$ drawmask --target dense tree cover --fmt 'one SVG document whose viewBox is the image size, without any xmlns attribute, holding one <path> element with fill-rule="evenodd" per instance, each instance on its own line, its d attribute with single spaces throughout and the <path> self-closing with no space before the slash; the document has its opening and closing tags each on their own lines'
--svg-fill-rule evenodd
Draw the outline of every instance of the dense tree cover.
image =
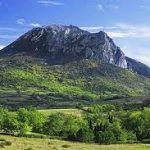
<svg viewBox="0 0 150 150">
<path fill-rule="evenodd" d="M 56 136 L 70 140 L 84 142 L 94 142 L 102 144 L 123 143 L 144 142 L 148 142 L 150 138 L 150 108 L 144 108 L 143 110 L 135 111 L 125 111 L 119 108 L 112 105 L 95 105 L 86 109 L 82 116 L 77 116 L 69 114 L 59 113 L 50 114 L 47 118 L 35 109 L 31 108 L 27 109 L 22 108 L 16 112 L 10 112 L 5 109 L 0 108 L 0 132 L 2 133 L 15 134 L 13 135 L 23 136 L 29 133 L 41 133 L 45 135 L 52 136 Z"/>
</svg>

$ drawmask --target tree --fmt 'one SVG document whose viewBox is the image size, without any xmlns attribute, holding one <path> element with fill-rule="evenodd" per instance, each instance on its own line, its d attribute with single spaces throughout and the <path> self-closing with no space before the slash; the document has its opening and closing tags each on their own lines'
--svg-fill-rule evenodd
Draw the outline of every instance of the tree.
<svg viewBox="0 0 150 150">
<path fill-rule="evenodd" d="M 5 117 L 6 117 L 3 122 L 3 127 L 2 127 L 4 131 L 4 132 L 8 133 L 13 134 L 17 133 L 19 128 L 19 123 L 15 114 L 11 113 L 7 113 Z"/>
<path fill-rule="evenodd" d="M 44 125 L 44 133 L 50 135 L 56 136 L 60 136 L 63 130 L 64 126 L 65 119 L 65 115 L 62 113 L 57 113 L 55 114 L 51 114 L 48 118 Z"/>
<path fill-rule="evenodd" d="M 8 110 L 6 110 L 2 108 L 0 108 L 0 130 L 2 131 L 4 128 L 4 124 L 6 117 L 7 119 L 8 114 Z"/>
<path fill-rule="evenodd" d="M 93 141 L 94 137 L 94 133 L 93 132 L 90 128 L 87 127 L 83 128 L 79 129 L 79 130 L 76 134 L 76 140 L 82 142 L 89 142 Z"/>
<path fill-rule="evenodd" d="M 23 127 L 27 127 L 27 126 L 31 128 L 33 132 L 42 132 L 42 128 L 44 123 L 45 123 L 46 119 L 42 114 L 35 109 L 31 108 L 27 110 L 28 109 L 22 108 L 18 110 L 17 113 L 18 121 L 25 124 L 26 125 L 20 125 Z"/>
</svg>

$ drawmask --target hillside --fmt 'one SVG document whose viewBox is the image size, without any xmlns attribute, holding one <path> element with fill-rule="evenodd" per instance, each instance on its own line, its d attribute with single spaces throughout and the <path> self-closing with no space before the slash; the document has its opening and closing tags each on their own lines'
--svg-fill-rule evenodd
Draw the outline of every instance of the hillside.
<svg viewBox="0 0 150 150">
<path fill-rule="evenodd" d="M 102 32 L 95 34 L 90 33 L 73 26 L 55 26 L 57 25 L 40 28 L 36 28 L 30 31 L 5 48 L 0 53 L 0 105 L 15 109 L 15 108 L 28 106 L 30 105 L 41 108 L 58 107 L 74 107 L 80 104 L 87 105 L 95 103 L 101 103 L 111 99 L 119 99 L 137 96 L 149 96 L 150 92 L 150 79 L 148 78 L 149 67 L 140 63 L 139 65 L 136 61 L 126 57 L 119 47 L 116 46 L 112 39 L 108 37 L 106 33 Z"/>
<path fill-rule="evenodd" d="M 78 104 L 83 104 L 87 105 L 93 103 L 97 103 L 101 102 L 106 99 L 113 98 L 111 97 L 118 98 L 132 96 L 148 95 L 150 90 L 150 81 L 148 78 L 140 76 L 126 69 L 122 69 L 108 64 L 97 63 L 93 61 L 86 59 L 79 61 L 75 61 L 68 63 L 64 65 L 48 65 L 43 59 L 35 58 L 27 56 L 16 56 L 10 58 L 10 57 L 0 60 L 0 89 L 0 93 L 1 105 L 14 107 L 13 108 L 22 106 L 31 105 L 42 108 L 57 107 L 75 106 Z"/>
</svg>

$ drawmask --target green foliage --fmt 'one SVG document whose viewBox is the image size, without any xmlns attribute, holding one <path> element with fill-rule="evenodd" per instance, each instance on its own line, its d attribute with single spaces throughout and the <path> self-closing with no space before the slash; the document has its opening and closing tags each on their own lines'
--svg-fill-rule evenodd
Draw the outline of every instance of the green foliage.
<svg viewBox="0 0 150 150">
<path fill-rule="evenodd" d="M 27 124 L 28 123 L 24 123 L 20 122 L 19 131 L 19 136 L 23 136 L 32 131 L 32 127 Z"/>
<path fill-rule="evenodd" d="M 123 124 L 127 130 L 130 130 L 134 132 L 134 134 L 135 132 L 138 139 L 139 140 L 146 139 L 150 139 L 150 125 L 149 127 L 150 121 L 150 108 L 144 108 L 144 110 L 138 111 L 130 112 L 126 114 L 125 115 L 123 118 Z"/>
<path fill-rule="evenodd" d="M 45 117 L 35 109 L 30 108 L 29 110 L 22 108 L 17 111 L 18 121 L 22 123 L 20 126 L 21 126 L 22 130 L 22 132 L 27 133 L 25 132 L 30 132 L 32 128 L 33 133 L 34 132 L 40 132 L 43 130 L 41 129 L 43 124 L 45 121 Z"/>
<path fill-rule="evenodd" d="M 142 77 L 128 70 L 122 69 L 111 65 L 99 63 L 91 60 L 83 60 L 76 62 L 76 61 L 61 65 L 46 65 L 44 60 L 39 59 L 29 58 L 26 56 L 22 57 L 14 56 L 16 57 L 0 60 L 0 93 L 7 90 L 9 95 L 12 91 L 16 91 L 17 95 L 14 99 L 17 97 L 21 97 L 12 104 L 12 99 L 8 95 L 7 97 L 5 102 L 0 102 L 0 104 L 6 106 L 14 108 L 18 105 L 24 106 L 25 103 L 29 106 L 29 105 L 40 106 L 38 102 L 42 99 L 43 107 L 52 106 L 50 107 L 60 106 L 59 104 L 60 100 L 63 106 L 70 105 L 76 106 L 78 104 L 87 104 L 95 102 L 99 103 L 100 102 L 114 98 L 118 98 L 124 96 L 131 96 L 148 95 L 150 88 L 150 80 L 144 77 Z M 54 93 L 54 95 L 47 95 L 43 96 L 36 94 L 39 92 L 48 93 Z M 27 103 L 20 100 L 21 98 L 27 101 Z M 35 99 L 30 95 L 35 94 Z M 24 95 L 28 95 L 25 97 Z M 28 98 L 28 100 L 25 99 Z"/>
<path fill-rule="evenodd" d="M 2 126 L 2 130 L 5 130 L 3 131 L 11 134 L 15 134 L 17 131 L 18 133 L 19 123 L 15 114 L 9 113 L 8 112 L 5 119 L 4 117 L 3 125 Z"/>
<path fill-rule="evenodd" d="M 86 109 L 82 115 L 78 116 L 70 114 L 61 113 L 55 112 L 57 113 L 52 113 L 47 117 L 45 117 L 39 112 L 35 109 L 31 108 L 27 109 L 23 108 L 19 109 L 16 113 L 8 112 L 10 111 L 4 109 L 0 109 L 1 114 L 0 117 L 0 132 L 16 135 L 22 136 L 33 137 L 39 137 L 44 138 L 48 136 L 52 137 L 56 137 L 63 138 L 70 140 L 84 142 L 95 142 L 101 144 L 131 143 L 139 142 L 149 143 L 150 135 L 150 125 L 149 127 L 150 119 L 150 108 L 144 108 L 143 110 L 133 111 L 134 110 L 126 111 L 122 110 L 112 105 L 94 105 Z M 0 143 L 6 140 L 4 139 L 0 139 Z"/>
<path fill-rule="evenodd" d="M 90 128 L 87 127 L 83 128 L 82 126 L 81 130 L 80 128 L 76 134 L 76 140 L 82 142 L 92 142 L 94 138 L 94 134 Z"/>
<path fill-rule="evenodd" d="M 75 139 L 77 131 L 79 130 L 81 126 L 86 126 L 86 121 L 85 121 L 81 118 L 76 117 L 76 116 L 64 114 L 65 113 L 54 113 L 56 114 L 51 114 L 48 119 L 44 126 L 44 131 L 45 131 L 44 133 L 49 135 L 58 136 L 62 136 L 66 137 L 71 140 Z"/>
</svg>

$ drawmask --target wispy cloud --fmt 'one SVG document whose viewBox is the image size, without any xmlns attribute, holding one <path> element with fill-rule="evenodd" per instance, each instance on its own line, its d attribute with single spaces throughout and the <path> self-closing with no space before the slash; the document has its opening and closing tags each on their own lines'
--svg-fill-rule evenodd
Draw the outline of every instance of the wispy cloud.
<svg viewBox="0 0 150 150">
<path fill-rule="evenodd" d="M 22 26 L 29 27 L 41 27 L 41 24 L 34 22 L 28 23 L 24 18 L 20 18 L 16 20 L 16 23 Z"/>
<path fill-rule="evenodd" d="M 109 36 L 117 38 L 127 38 L 125 37 L 134 38 L 150 38 L 150 26 L 141 25 L 137 25 L 124 23 L 118 23 L 113 26 L 109 27 L 98 26 L 100 27 L 81 27 L 81 28 L 90 32 L 94 33 L 98 32 L 102 30 L 108 33 Z"/>
<path fill-rule="evenodd" d="M 103 11 L 104 10 L 104 6 L 102 4 L 98 4 L 97 7 L 97 8 L 99 11 Z"/>
<path fill-rule="evenodd" d="M 119 6 L 115 4 L 111 4 L 105 5 L 98 3 L 100 4 L 97 4 L 96 8 L 98 9 L 96 10 L 102 11 L 106 10 L 107 12 L 109 9 L 118 10 L 119 8 Z"/>
<path fill-rule="evenodd" d="M 24 18 L 20 18 L 16 20 L 16 23 L 20 25 L 24 25 L 26 22 Z"/>
<path fill-rule="evenodd" d="M 139 41 L 134 42 L 134 41 L 129 42 L 128 40 L 124 40 L 122 44 L 120 45 L 122 50 L 124 51 L 126 55 L 137 60 L 146 64 L 150 66 L 150 62 L 149 55 L 150 57 L 150 52 L 148 47 L 140 46 L 138 45 L 142 45 L 137 42 Z"/>
<path fill-rule="evenodd" d="M 115 10 L 119 9 L 119 6 L 115 4 L 110 4 L 109 3 L 108 8 L 115 9 Z"/>
<path fill-rule="evenodd" d="M 49 0 L 39 0 L 38 3 L 44 6 L 53 6 L 51 5 L 56 6 L 60 6 L 65 4 L 63 3 Z"/>
<path fill-rule="evenodd" d="M 32 27 L 40 27 L 42 26 L 38 23 L 30 23 L 29 25 Z"/>
<path fill-rule="evenodd" d="M 150 6 L 146 5 L 140 5 L 140 8 L 143 12 L 143 10 L 148 11 L 150 10 Z"/>
</svg>

